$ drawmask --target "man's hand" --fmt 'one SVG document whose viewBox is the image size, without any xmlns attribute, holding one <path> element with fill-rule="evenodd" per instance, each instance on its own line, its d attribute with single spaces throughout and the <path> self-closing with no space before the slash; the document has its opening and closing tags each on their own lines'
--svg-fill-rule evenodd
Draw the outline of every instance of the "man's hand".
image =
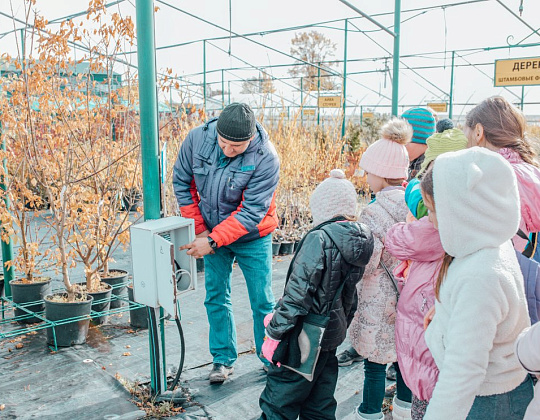
<svg viewBox="0 0 540 420">
<path fill-rule="evenodd" d="M 181 247 L 180 246 L 180 250 L 188 249 L 187 254 L 196 258 L 201 258 L 209 254 L 213 254 L 214 252 L 210 246 L 207 237 L 202 237 L 196 239 L 192 242 Z"/>
<path fill-rule="evenodd" d="M 197 235 L 196 234 L 196 238 L 207 238 L 209 236 L 210 232 L 208 229 L 202 232 Z"/>
</svg>

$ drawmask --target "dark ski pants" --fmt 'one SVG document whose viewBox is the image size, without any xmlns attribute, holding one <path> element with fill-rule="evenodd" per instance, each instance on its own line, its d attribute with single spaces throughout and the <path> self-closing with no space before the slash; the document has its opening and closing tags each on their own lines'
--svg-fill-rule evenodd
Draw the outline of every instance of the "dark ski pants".
<svg viewBox="0 0 540 420">
<path fill-rule="evenodd" d="M 336 355 L 336 350 L 321 352 L 315 369 L 314 380 L 310 382 L 300 375 L 286 368 L 270 365 L 267 377 L 267 384 L 260 397 L 259 404 L 263 412 L 260 419 L 267 420 L 291 420 L 299 418 L 303 420 L 334 420 L 337 403 L 334 397 L 338 376 L 338 367 Z"/>
</svg>

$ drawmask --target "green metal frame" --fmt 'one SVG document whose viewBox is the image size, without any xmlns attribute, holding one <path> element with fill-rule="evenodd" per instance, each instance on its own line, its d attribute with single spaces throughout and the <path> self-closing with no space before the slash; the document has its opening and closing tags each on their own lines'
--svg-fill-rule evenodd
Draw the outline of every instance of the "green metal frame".
<svg viewBox="0 0 540 420">
<path fill-rule="evenodd" d="M 11 264 L 8 269 L 6 262 L 13 260 L 13 240 L 9 236 L 7 242 L 0 240 L 1 244 L 3 266 L 4 284 L 5 295 L 10 298 L 11 292 L 10 281 L 14 279 L 14 270 Z M 7 161 L 7 157 L 2 160 L 3 169 L 5 176 L 0 176 L 0 187 L 5 193 L 7 190 L 7 176 L 8 172 Z M 2 122 L 0 119 L 0 131 L 1 149 L 4 153 L 6 150 L 6 143 L 3 134 L 3 129 Z M 10 204 L 9 198 L 6 193 L 4 196 L 4 200 L 6 208 L 9 212 Z"/>
<path fill-rule="evenodd" d="M 127 303 L 128 305 L 104 311 L 91 311 L 89 315 L 68 318 L 58 321 L 51 321 L 46 319 L 43 311 L 37 312 L 29 310 L 28 307 L 38 304 L 43 304 L 43 300 L 29 302 L 22 304 L 18 304 L 8 297 L 4 297 L 0 298 L 2 309 L 2 316 L 0 322 L 0 340 L 7 339 L 27 334 L 31 332 L 49 328 L 53 328 L 54 346 L 50 348 L 55 351 L 58 351 L 55 328 L 62 325 L 89 319 L 93 319 L 108 315 L 112 315 L 122 313 L 134 309 L 145 308 L 145 305 L 132 301 L 125 297 L 111 295 L 110 301 L 119 300 Z M 14 327 L 13 324 L 31 317 L 39 318 L 42 323 L 35 323 L 24 326 L 20 324 Z M 25 315 L 15 316 L 5 316 L 10 312 L 16 308 L 25 312 Z M 112 289 L 124 287 L 130 282 L 128 281 L 114 285 Z M 103 298 L 92 303 L 104 303 L 109 299 Z M 53 290 L 53 293 L 62 292 L 66 292 L 63 288 Z"/>
</svg>

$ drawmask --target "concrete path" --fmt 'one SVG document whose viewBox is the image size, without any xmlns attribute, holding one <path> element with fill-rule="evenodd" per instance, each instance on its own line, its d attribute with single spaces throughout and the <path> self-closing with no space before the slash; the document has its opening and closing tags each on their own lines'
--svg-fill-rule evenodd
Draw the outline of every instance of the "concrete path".
<svg viewBox="0 0 540 420">
<path fill-rule="evenodd" d="M 126 388 L 135 381 L 149 381 L 148 334 L 146 330 L 133 330 L 128 323 L 128 313 L 114 315 L 110 325 L 91 328 L 87 344 L 59 350 L 53 354 L 45 344 L 45 331 L 40 331 L 0 343 L 0 419 L 132 419 L 144 417 L 144 413 L 136 406 Z M 233 272 L 232 298 L 238 338 L 239 358 L 235 366 L 234 375 L 222 385 L 209 385 L 207 378 L 212 360 L 208 350 L 208 326 L 204 305 L 204 276 L 200 274 L 198 280 L 198 290 L 181 297 L 182 323 L 186 345 L 185 367 L 181 379 L 182 386 L 190 390 L 192 403 L 184 407 L 186 411 L 174 418 L 195 419 L 255 419 L 259 417 L 258 398 L 265 384 L 265 375 L 260 362 L 253 352 L 252 323 L 247 292 L 241 272 L 236 266 Z M 363 380 L 362 364 L 358 363 L 350 367 L 341 368 L 336 394 L 338 402 L 337 419 L 354 420 L 353 408 L 360 403 Z M 176 325 L 168 320 L 166 330 L 167 365 L 173 373 L 178 363 L 179 355 L 179 340 Z M 273 257 L 273 287 L 276 298 L 281 296 L 290 257 Z M 121 253 L 116 256 L 118 268 L 130 269 L 130 253 Z M 15 324 L 7 328 L 18 328 Z"/>
</svg>

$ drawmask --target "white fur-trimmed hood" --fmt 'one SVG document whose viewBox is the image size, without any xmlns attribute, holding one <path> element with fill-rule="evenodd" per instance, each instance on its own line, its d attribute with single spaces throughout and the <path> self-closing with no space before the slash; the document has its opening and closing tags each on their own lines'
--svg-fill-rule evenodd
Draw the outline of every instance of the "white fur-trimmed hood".
<svg viewBox="0 0 540 420">
<path fill-rule="evenodd" d="M 515 174 L 510 164 L 498 154 L 483 148 L 476 147 L 462 151 L 446 153 L 436 159 L 433 172 L 435 205 L 442 244 L 447 253 L 455 257 L 463 257 L 484 248 L 493 248 L 499 246 L 514 236 L 518 230 L 520 218 L 520 202 Z"/>
</svg>

